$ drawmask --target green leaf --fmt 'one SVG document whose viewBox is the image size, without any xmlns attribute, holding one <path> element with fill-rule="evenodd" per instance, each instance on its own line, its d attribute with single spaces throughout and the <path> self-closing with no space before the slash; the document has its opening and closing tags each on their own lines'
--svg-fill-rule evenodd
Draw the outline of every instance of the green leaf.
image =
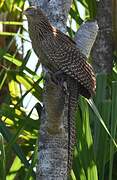
<svg viewBox="0 0 117 180">
<path fill-rule="evenodd" d="M 3 57 L 7 60 L 18 66 L 21 66 L 22 64 L 21 60 L 17 59 L 8 53 L 6 53 Z"/>
<path fill-rule="evenodd" d="M 16 25 L 14 26 L 19 25 L 23 25 L 23 22 L 10 21 L 0 21 L 0 24 L 11 25 Z"/>
<path fill-rule="evenodd" d="M 13 149 L 14 151 L 25 166 L 27 168 L 31 167 L 30 166 L 30 165 L 25 156 L 22 150 L 19 145 L 15 143 L 13 146 Z M 1 121 L 0 122 L 0 132 L 1 132 L 3 136 L 6 140 L 8 142 L 11 140 L 12 136 L 8 128 L 9 127 L 4 126 L 6 125 Z"/>
<path fill-rule="evenodd" d="M 22 164 L 19 158 L 16 156 L 9 171 L 8 176 L 7 174 L 6 180 L 12 180 L 16 178 L 18 170 L 21 168 Z"/>
<path fill-rule="evenodd" d="M 80 105 L 80 110 L 79 108 L 80 113 L 77 114 L 76 128 L 79 129 L 80 126 L 80 129 L 77 134 L 77 138 L 78 140 L 77 145 L 77 149 L 75 157 L 77 165 L 73 166 L 73 169 L 77 179 L 83 180 L 84 179 L 97 180 L 98 178 L 97 172 L 97 168 L 95 162 L 93 150 L 93 141 L 90 128 L 89 119 L 89 112 L 87 103 L 85 99 L 81 97 L 79 101 Z"/>
<path fill-rule="evenodd" d="M 6 163 L 5 151 L 4 144 L 4 140 L 2 135 L 0 132 L 0 178 L 1 180 L 5 180 L 6 178 L 6 167 L 5 163 Z"/>
<path fill-rule="evenodd" d="M 99 112 L 92 99 L 90 100 L 88 100 L 88 102 L 91 107 L 93 111 L 97 117 L 99 121 L 109 136 L 113 143 L 116 148 L 117 148 L 117 145 L 114 139 L 108 129 L 104 122 L 104 121 L 101 116 Z"/>
<path fill-rule="evenodd" d="M 36 144 L 34 150 L 33 156 L 32 157 L 30 166 L 27 172 L 25 178 L 24 176 L 24 180 L 29 180 L 30 177 L 32 173 L 33 169 L 34 168 L 37 161 L 38 151 L 38 141 L 37 139 Z"/>
<path fill-rule="evenodd" d="M 117 123 L 117 81 L 114 82 L 112 82 L 112 105 L 111 120 L 111 133 L 114 139 L 116 135 Z M 114 149 L 113 142 L 111 138 L 110 147 L 110 157 L 109 172 L 109 180 L 112 180 L 112 173 L 113 163 Z"/>
</svg>

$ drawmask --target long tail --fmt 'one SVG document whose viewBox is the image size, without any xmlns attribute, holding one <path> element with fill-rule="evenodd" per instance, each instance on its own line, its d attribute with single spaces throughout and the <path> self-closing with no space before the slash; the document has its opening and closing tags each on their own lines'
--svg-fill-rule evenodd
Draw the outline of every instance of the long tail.
<svg viewBox="0 0 117 180">
<path fill-rule="evenodd" d="M 75 114 L 77 105 L 78 95 L 78 86 L 77 81 L 76 83 L 73 79 L 71 80 L 70 80 L 68 85 L 69 95 L 68 113 L 68 174 L 69 174 L 72 167 L 73 155 L 74 146 L 76 142 L 76 136 L 75 121 Z"/>
</svg>

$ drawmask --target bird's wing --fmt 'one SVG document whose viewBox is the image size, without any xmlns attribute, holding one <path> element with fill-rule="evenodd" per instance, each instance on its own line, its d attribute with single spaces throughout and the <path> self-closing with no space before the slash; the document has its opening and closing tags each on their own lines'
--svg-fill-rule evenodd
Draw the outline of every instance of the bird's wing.
<svg viewBox="0 0 117 180">
<path fill-rule="evenodd" d="M 56 53 L 56 57 L 54 58 L 58 61 L 55 63 L 58 63 L 59 69 L 67 75 L 78 81 L 78 83 L 80 83 L 82 87 L 86 88 L 87 92 L 88 90 L 90 95 L 91 95 L 95 93 L 96 84 L 96 80 L 95 75 L 93 69 L 89 63 L 87 61 L 86 63 L 86 58 L 78 49 L 71 46 L 63 45 L 65 46 L 59 49 L 59 54 Z M 60 54 L 61 52 L 61 56 Z"/>
</svg>

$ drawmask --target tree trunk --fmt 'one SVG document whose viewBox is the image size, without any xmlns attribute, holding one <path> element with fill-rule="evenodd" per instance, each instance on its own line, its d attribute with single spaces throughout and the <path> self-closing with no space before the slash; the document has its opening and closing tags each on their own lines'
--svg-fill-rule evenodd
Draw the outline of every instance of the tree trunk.
<svg viewBox="0 0 117 180">
<path fill-rule="evenodd" d="M 92 52 L 93 64 L 94 68 L 97 73 L 110 73 L 112 69 L 112 63 L 113 47 L 112 30 L 112 0 L 100 0 L 98 4 L 97 16 L 97 20 L 99 27 L 99 31 L 98 36 L 96 41 Z"/>
</svg>

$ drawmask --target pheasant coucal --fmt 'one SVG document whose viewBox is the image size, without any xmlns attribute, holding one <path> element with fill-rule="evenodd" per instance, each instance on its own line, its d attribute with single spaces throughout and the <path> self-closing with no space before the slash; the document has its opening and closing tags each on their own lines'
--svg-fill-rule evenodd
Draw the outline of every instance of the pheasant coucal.
<svg viewBox="0 0 117 180">
<path fill-rule="evenodd" d="M 83 55 L 77 47 L 75 42 L 66 35 L 51 25 L 47 17 L 39 7 L 29 7 L 24 13 L 27 17 L 29 30 L 29 34 L 32 42 L 32 46 L 35 52 L 44 66 L 54 73 L 59 72 L 67 77 L 67 84 L 69 93 L 68 118 L 68 126 L 69 130 L 68 143 L 68 172 L 71 168 L 72 164 L 72 159 L 73 149 L 75 142 L 75 134 L 74 115 L 77 103 L 79 93 L 80 94 L 84 96 L 84 97 L 89 98 L 94 94 L 96 86 L 96 82 L 95 75 L 91 66 L 88 62 L 86 62 L 87 58 Z"/>
</svg>

